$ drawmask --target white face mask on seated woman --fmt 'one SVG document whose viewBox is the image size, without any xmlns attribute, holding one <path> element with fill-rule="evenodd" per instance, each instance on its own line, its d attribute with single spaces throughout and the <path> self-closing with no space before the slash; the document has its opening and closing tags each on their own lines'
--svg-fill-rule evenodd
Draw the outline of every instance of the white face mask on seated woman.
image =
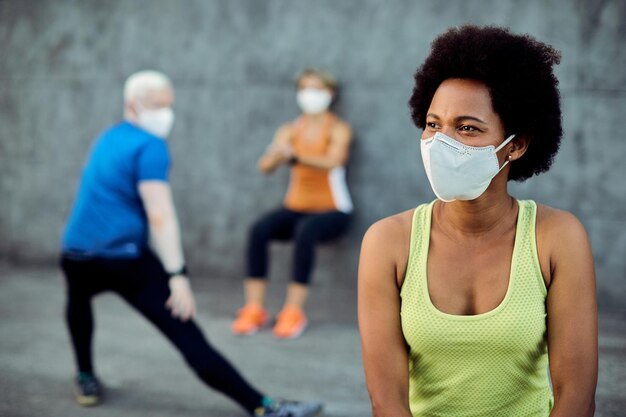
<svg viewBox="0 0 626 417">
<path fill-rule="evenodd" d="M 332 96 L 329 91 L 316 88 L 305 88 L 298 91 L 297 96 L 297 103 L 303 112 L 309 114 L 315 114 L 320 113 L 328 109 L 332 100 Z"/>
<path fill-rule="evenodd" d="M 508 160 L 500 167 L 496 153 L 512 140 L 515 135 L 511 135 L 496 148 L 492 145 L 481 147 L 468 146 L 442 133 L 438 132 L 430 138 L 422 140 L 420 145 L 422 158 L 425 170 L 433 191 L 440 200 L 447 202 L 458 200 L 474 200 L 484 193 L 493 178 L 508 164 Z"/>
</svg>

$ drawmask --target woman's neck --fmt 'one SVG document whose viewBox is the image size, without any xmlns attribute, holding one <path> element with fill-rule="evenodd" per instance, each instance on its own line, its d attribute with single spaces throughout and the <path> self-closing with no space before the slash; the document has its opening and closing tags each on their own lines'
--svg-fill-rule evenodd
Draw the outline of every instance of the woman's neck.
<svg viewBox="0 0 626 417">
<path fill-rule="evenodd" d="M 516 200 L 505 192 L 501 198 L 482 196 L 477 199 L 469 201 L 456 201 L 449 203 L 438 202 L 435 206 L 437 224 L 447 234 L 459 237 L 482 237 L 509 227 L 515 224 L 518 209 Z"/>
<path fill-rule="evenodd" d="M 320 113 L 303 113 L 301 117 L 306 123 L 310 123 L 315 125 L 323 123 L 326 118 L 328 114 L 328 110 Z"/>
</svg>

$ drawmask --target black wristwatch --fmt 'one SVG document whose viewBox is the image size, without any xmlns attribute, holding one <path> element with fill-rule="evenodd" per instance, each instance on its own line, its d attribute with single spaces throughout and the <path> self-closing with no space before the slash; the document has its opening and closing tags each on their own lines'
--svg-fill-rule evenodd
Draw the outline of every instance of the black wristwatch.
<svg viewBox="0 0 626 417">
<path fill-rule="evenodd" d="M 188 274 L 188 270 L 186 265 L 184 265 L 179 269 L 177 270 L 172 272 L 168 272 L 169 278 L 180 275 L 187 276 Z"/>
<path fill-rule="evenodd" d="M 298 157 L 296 155 L 292 155 L 289 159 L 288 162 L 290 165 L 294 165 L 298 163 Z"/>
</svg>

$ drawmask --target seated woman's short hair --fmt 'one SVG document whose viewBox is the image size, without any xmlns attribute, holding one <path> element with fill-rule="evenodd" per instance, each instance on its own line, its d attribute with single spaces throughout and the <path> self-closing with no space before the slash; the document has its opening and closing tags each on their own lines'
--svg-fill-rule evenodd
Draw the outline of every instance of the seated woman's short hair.
<svg viewBox="0 0 626 417">
<path fill-rule="evenodd" d="M 297 75 L 296 80 L 296 88 L 298 87 L 301 79 L 308 76 L 313 76 L 317 78 L 329 89 L 334 92 L 336 92 L 338 88 L 338 83 L 336 78 L 328 71 L 316 68 L 309 67 L 303 70 Z"/>
</svg>

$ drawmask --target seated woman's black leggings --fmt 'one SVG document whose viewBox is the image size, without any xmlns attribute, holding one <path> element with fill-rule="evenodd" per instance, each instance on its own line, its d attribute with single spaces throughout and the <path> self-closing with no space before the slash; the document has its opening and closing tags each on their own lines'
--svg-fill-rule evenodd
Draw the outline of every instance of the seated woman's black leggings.
<svg viewBox="0 0 626 417">
<path fill-rule="evenodd" d="M 170 295 L 167 275 L 154 255 L 147 253 L 142 258 L 132 259 L 77 258 L 66 254 L 61 258 L 61 265 L 66 277 L 68 294 L 66 316 L 78 368 L 80 372 L 93 372 L 92 353 L 93 316 L 91 302 L 92 296 L 105 291 L 112 291 L 118 294 L 159 329 L 180 352 L 188 364 L 203 382 L 231 398 L 252 414 L 254 409 L 261 404 L 263 395 L 249 385 L 225 358 L 209 344 L 193 320 L 183 322 L 171 316 L 170 310 L 166 309 L 165 304 Z"/>
<path fill-rule="evenodd" d="M 248 244 L 247 254 L 248 264 L 248 278 L 266 278 L 268 265 L 268 251 L 270 240 L 294 240 L 293 281 L 303 284 L 309 283 L 314 260 L 316 243 L 328 241 L 339 237 L 347 230 L 351 215 L 337 211 L 317 213 L 310 213 L 296 212 L 282 207 L 258 219 L 251 229 Z"/>
</svg>

